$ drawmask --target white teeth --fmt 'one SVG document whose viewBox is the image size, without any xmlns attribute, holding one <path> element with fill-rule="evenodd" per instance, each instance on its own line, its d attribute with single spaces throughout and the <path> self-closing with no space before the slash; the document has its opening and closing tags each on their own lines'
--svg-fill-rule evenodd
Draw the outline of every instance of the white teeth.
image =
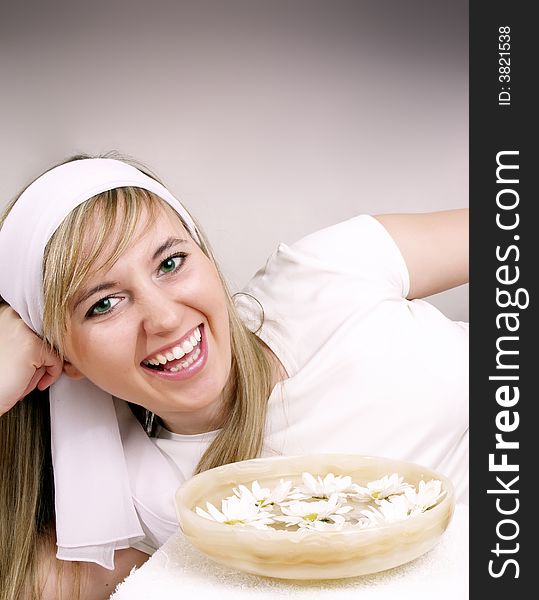
<svg viewBox="0 0 539 600">
<path fill-rule="evenodd" d="M 201 352 L 200 348 L 197 348 L 197 349 L 190 358 L 191 362 L 193 362 L 199 358 Z"/>
<path fill-rule="evenodd" d="M 145 363 L 153 366 L 164 365 L 169 361 L 178 360 L 193 351 L 193 350 L 201 340 L 201 333 L 198 326 L 193 332 L 190 337 L 185 340 L 182 344 L 174 347 L 168 351 L 162 354 L 158 354 L 154 357 L 145 361 Z M 182 366 L 187 366 L 200 355 L 200 349 L 198 349 L 196 353 L 178 365 L 178 368 L 174 367 L 170 369 L 172 372 L 176 372 Z"/>
<path fill-rule="evenodd" d="M 179 359 L 183 357 L 185 353 L 184 353 L 183 349 L 179 346 L 175 346 L 172 351 L 175 359 Z"/>
<path fill-rule="evenodd" d="M 201 353 L 200 348 L 197 348 L 193 354 L 185 360 L 175 365 L 169 369 L 166 370 L 172 373 L 175 373 L 190 366 L 194 362 L 198 359 Z"/>
</svg>

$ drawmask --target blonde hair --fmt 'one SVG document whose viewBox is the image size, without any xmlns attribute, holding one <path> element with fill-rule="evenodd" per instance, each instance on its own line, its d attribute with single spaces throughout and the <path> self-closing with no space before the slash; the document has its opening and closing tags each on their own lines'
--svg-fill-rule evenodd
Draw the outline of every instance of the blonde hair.
<svg viewBox="0 0 539 600">
<path fill-rule="evenodd" d="M 143 189 L 125 187 L 98 194 L 70 212 L 47 244 L 44 257 L 43 279 L 44 305 L 43 325 L 45 341 L 63 355 L 63 341 L 69 316 L 69 306 L 74 294 L 99 260 L 103 261 L 103 251 L 120 229 L 122 234 L 110 255 L 106 257 L 106 264 L 113 264 L 132 242 L 143 211 L 147 211 L 149 225 L 159 206 L 181 218 L 160 198 Z M 43 463 L 44 446 L 47 433 L 38 419 L 22 422 L 20 414 L 31 414 L 35 408 L 26 398 L 0 419 L 0 471 L 3 475 L 1 487 L 19 498 L 20 517 L 5 519 L 2 511 L 13 507 L 13 499 L 4 491 L 0 497 L 1 545 L 2 581 L 0 585 L 0 597 L 10 600 L 17 598 L 27 572 L 36 573 L 37 516 L 49 502 L 36 482 L 41 478 L 40 467 Z M 221 465 L 258 456 L 262 448 L 266 417 L 267 401 L 271 392 L 272 370 L 260 339 L 243 324 L 236 311 L 233 300 L 203 232 L 197 223 L 201 249 L 215 266 L 224 288 L 229 318 L 232 361 L 227 390 L 228 406 L 224 407 L 222 428 L 197 465 L 196 473 Z M 100 220 L 99 232 L 92 231 L 92 252 L 85 252 L 83 243 L 91 218 L 97 215 Z M 152 433 L 152 414 L 141 407 L 130 405 L 133 412 L 148 432 Z M 7 464 L 18 452 L 17 473 Z M 39 429 L 41 444 L 37 447 L 31 444 Z M 7 537 L 15 539 L 9 548 L 3 545 Z M 24 523 L 34 531 L 31 536 L 22 529 Z M 4 587 L 4 572 L 10 574 Z M 137 163 L 136 167 L 155 177 Z"/>
</svg>

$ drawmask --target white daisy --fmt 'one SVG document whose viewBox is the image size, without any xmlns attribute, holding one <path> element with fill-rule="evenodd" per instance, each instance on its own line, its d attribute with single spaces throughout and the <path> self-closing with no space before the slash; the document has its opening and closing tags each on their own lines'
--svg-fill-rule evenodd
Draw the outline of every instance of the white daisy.
<svg viewBox="0 0 539 600">
<path fill-rule="evenodd" d="M 269 513 L 263 510 L 252 501 L 253 500 L 245 495 L 241 497 L 231 496 L 221 501 L 221 512 L 211 502 L 206 502 L 207 512 L 197 506 L 195 510 L 198 515 L 210 520 L 213 520 L 228 525 L 248 525 L 260 529 L 267 529 L 269 524 L 274 522 Z"/>
<path fill-rule="evenodd" d="M 405 495 L 393 495 L 388 499 L 383 499 L 379 501 L 377 507 L 371 506 L 368 509 L 360 511 L 361 515 L 367 520 L 360 524 L 363 526 L 378 526 L 396 522 L 406 519 L 410 514 L 412 506 Z"/>
<path fill-rule="evenodd" d="M 400 494 L 410 487 L 410 484 L 404 482 L 404 477 L 399 477 L 398 473 L 394 473 L 390 476 L 386 475 L 378 480 L 368 482 L 366 487 L 358 486 L 357 485 L 355 499 L 362 502 L 378 501 L 396 494 Z"/>
<path fill-rule="evenodd" d="M 358 484 L 353 484 L 351 476 L 336 476 L 332 473 L 328 473 L 323 479 L 319 476 L 315 477 L 307 472 L 303 472 L 302 477 L 303 485 L 294 489 L 291 498 L 298 499 L 303 499 L 310 498 L 324 500 L 329 499 L 332 495 L 336 494 L 339 499 L 345 499 L 350 495 L 357 493 Z"/>
<path fill-rule="evenodd" d="M 433 506 L 445 495 L 445 491 L 442 491 L 442 482 L 439 480 L 431 480 L 428 482 L 421 480 L 419 483 L 419 491 L 414 488 L 409 488 L 403 491 L 412 507 L 411 510 L 412 514 L 416 514 L 427 510 Z"/>
<path fill-rule="evenodd" d="M 345 520 L 344 514 L 348 513 L 353 508 L 350 506 L 339 506 L 339 499 L 337 494 L 332 494 L 328 500 L 322 500 L 315 502 L 296 501 L 291 503 L 287 506 L 280 506 L 284 516 L 275 516 L 275 520 L 285 523 L 287 527 L 292 526 L 296 526 L 300 528 L 313 529 L 320 531 L 341 529 L 344 524 Z"/>
<path fill-rule="evenodd" d="M 281 479 L 278 485 L 271 490 L 268 488 L 262 488 L 257 480 L 252 483 L 250 491 L 245 485 L 241 484 L 233 490 L 235 495 L 240 498 L 244 496 L 250 499 L 254 503 L 261 508 L 266 508 L 276 504 L 278 504 L 286 500 L 292 486 L 292 482 Z"/>
</svg>

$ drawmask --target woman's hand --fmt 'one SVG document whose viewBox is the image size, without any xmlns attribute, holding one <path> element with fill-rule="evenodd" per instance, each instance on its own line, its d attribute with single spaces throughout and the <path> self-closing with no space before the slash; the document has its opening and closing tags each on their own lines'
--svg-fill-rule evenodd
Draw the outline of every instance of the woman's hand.
<svg viewBox="0 0 539 600">
<path fill-rule="evenodd" d="M 467 208 L 429 213 L 376 215 L 376 217 L 388 231 L 397 244 L 406 262 L 410 277 L 409 299 L 426 297 L 466 283 L 468 282 L 469 226 Z"/>
<path fill-rule="evenodd" d="M 62 372 L 63 362 L 58 355 L 48 349 L 41 339 L 26 325 L 15 311 L 8 305 L 1 305 L 0 310 L 0 416 L 8 411 L 20 400 L 36 387 L 41 390 L 46 389 L 59 378 Z"/>
</svg>

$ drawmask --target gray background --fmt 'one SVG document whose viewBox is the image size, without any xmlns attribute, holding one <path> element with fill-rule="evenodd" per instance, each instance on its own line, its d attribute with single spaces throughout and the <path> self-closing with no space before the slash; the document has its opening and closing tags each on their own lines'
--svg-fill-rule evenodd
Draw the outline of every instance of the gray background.
<svg viewBox="0 0 539 600">
<path fill-rule="evenodd" d="M 290 243 L 309 232 L 361 213 L 418 212 L 463 207 L 468 205 L 468 10 L 465 0 L 220 0 L 145 2 L 48 3 L 5 8 L 0 19 L 0 69 L 2 92 L 0 99 L 0 201 L 2 205 L 26 183 L 50 165 L 76 152 L 102 153 L 113 149 L 147 163 L 202 223 L 233 290 L 238 289 L 260 267 L 279 241 Z M 432 302 L 454 319 L 468 319 L 468 285 L 433 297 Z"/>
</svg>

